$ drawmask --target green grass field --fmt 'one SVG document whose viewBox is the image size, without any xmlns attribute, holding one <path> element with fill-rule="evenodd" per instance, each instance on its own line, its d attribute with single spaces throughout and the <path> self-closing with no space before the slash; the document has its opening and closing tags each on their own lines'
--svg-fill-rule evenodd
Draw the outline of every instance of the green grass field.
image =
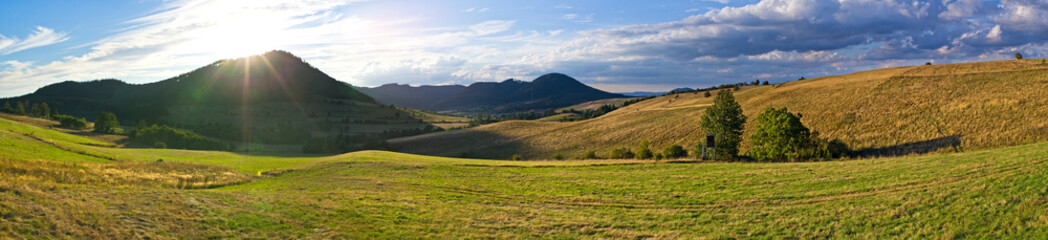
<svg viewBox="0 0 1048 240">
<path fill-rule="evenodd" d="M 92 140 L 0 118 L 0 172 L 0 238 L 140 238 L 163 239 L 208 238 L 411 238 L 622 238 L 645 239 L 716 238 L 990 238 L 1037 239 L 1048 236 L 1048 142 L 989 150 L 925 156 L 808 163 L 723 163 L 602 160 L 574 161 L 503 161 L 434 157 L 377 151 L 357 152 L 334 156 L 260 156 L 201 151 L 126 149 L 84 145 Z"/>
</svg>

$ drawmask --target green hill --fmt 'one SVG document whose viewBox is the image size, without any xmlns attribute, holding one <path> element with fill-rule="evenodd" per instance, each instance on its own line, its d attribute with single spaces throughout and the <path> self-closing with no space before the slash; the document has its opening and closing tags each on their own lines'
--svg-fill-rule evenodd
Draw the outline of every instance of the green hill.
<svg viewBox="0 0 1048 240">
<path fill-rule="evenodd" d="M 754 119 L 757 113 L 767 107 L 786 107 L 803 115 L 802 122 L 825 137 L 838 139 L 867 156 L 889 156 L 948 151 L 956 149 L 973 150 L 1025 144 L 1048 140 L 1048 124 L 1038 119 L 1048 119 L 1048 66 L 1037 59 L 890 68 L 789 82 L 775 85 L 744 87 L 735 95 L 749 119 Z M 514 154 L 521 154 L 527 159 L 548 159 L 558 153 L 568 157 L 578 156 L 590 150 L 597 151 L 599 157 L 615 147 L 635 147 L 643 140 L 651 141 L 653 149 L 660 149 L 672 144 L 679 144 L 690 150 L 704 134 L 699 127 L 699 118 L 713 100 L 700 93 L 684 93 L 664 96 L 636 103 L 594 119 L 572 122 L 509 121 L 468 129 L 402 138 L 391 141 L 403 152 L 432 155 L 508 159 Z M 752 122 L 747 124 L 747 135 L 755 128 Z M 748 138 L 743 141 L 743 152 L 749 147 Z"/>
<path fill-rule="evenodd" d="M 502 161 L 433 157 L 378 151 L 366 151 L 327 157 L 242 155 L 224 152 L 113 148 L 85 145 L 94 141 L 0 118 L 0 222 L 0 238 L 148 238 L 152 239 L 221 238 L 352 238 L 356 239 L 451 238 L 642 238 L 671 239 L 718 238 L 1004 238 L 1033 239 L 1048 236 L 1048 187 L 1048 143 L 942 155 L 848 161 L 800 163 L 677 163 L 606 160 L 580 161 Z"/>
</svg>

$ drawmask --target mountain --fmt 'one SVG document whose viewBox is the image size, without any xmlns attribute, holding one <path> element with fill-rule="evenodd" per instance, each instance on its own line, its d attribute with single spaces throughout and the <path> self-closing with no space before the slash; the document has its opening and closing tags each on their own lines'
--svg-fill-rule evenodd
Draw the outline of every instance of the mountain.
<svg viewBox="0 0 1048 240">
<path fill-rule="evenodd" d="M 630 97 L 641 97 L 656 96 L 661 95 L 666 93 L 668 92 L 650 92 L 640 91 L 637 91 L 633 92 L 620 92 L 617 94 L 621 94 Z"/>
<path fill-rule="evenodd" d="M 413 87 L 405 85 L 385 85 L 375 88 L 360 88 L 362 92 L 373 93 L 378 102 L 435 110 L 468 113 L 502 113 L 559 108 L 590 101 L 611 98 L 621 98 L 626 96 L 606 92 L 588 86 L 566 75 L 558 73 L 551 73 L 539 77 L 530 82 L 512 79 L 499 82 L 480 82 L 472 84 L 467 87 L 459 86 L 431 86 Z"/>
<path fill-rule="evenodd" d="M 1038 119 L 1048 118 L 1048 66 L 1037 59 L 889 68 L 842 75 L 814 78 L 771 85 L 742 87 L 735 95 L 748 119 L 741 149 L 744 153 L 749 147 L 749 134 L 754 131 L 756 115 L 768 107 L 787 107 L 789 111 L 801 114 L 803 123 L 824 138 L 840 140 L 864 156 L 886 156 L 984 149 L 1048 141 L 1048 125 Z M 570 158 L 592 150 L 603 156 L 613 148 L 627 147 L 635 150 L 642 140 L 650 141 L 652 150 L 660 150 L 672 144 L 680 144 L 690 151 L 704 134 L 699 125 L 703 112 L 713 101 L 702 94 L 682 93 L 653 98 L 624 107 L 597 118 L 572 122 L 509 121 L 460 130 L 394 139 L 390 142 L 402 152 L 457 157 L 462 156 L 506 159 L 515 154 L 521 154 L 526 159 L 547 159 L 557 153 Z"/>
<path fill-rule="evenodd" d="M 425 109 L 433 105 L 432 104 L 455 95 L 461 92 L 467 88 L 466 86 L 458 85 L 424 86 L 415 87 L 405 84 L 386 84 L 381 86 L 373 88 L 361 87 L 358 90 L 376 99 L 381 103 L 413 108 L 420 109 Z"/>
<path fill-rule="evenodd" d="M 132 125 L 139 120 L 155 123 L 163 123 L 195 130 L 207 135 L 228 139 L 249 138 L 271 143 L 295 143 L 300 141 L 282 136 L 287 132 L 309 132 L 313 135 L 330 135 L 342 133 L 373 133 L 393 129 L 421 128 L 428 124 L 416 118 L 420 114 L 380 106 L 370 97 L 346 83 L 338 81 L 290 53 L 283 51 L 271 51 L 261 55 L 217 61 L 189 72 L 162 81 L 144 84 L 129 84 L 113 79 L 79 82 L 67 81 L 46 86 L 30 94 L 14 98 L 0 99 L 0 102 L 29 101 L 33 103 L 44 102 L 59 109 L 61 113 L 82 117 L 93 120 L 99 111 L 114 112 L 124 124 Z"/>
</svg>

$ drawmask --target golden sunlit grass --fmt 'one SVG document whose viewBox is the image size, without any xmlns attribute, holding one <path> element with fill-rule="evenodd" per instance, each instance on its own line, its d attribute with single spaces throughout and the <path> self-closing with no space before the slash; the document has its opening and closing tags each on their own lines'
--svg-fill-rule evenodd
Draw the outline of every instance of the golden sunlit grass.
<svg viewBox="0 0 1048 240">
<path fill-rule="evenodd" d="M 934 144 L 934 140 L 957 141 L 961 150 L 972 150 L 1024 144 L 1048 140 L 1048 125 L 1039 119 L 1048 119 L 1048 67 L 1038 59 L 891 68 L 796 81 L 776 85 L 743 87 L 735 96 L 750 119 L 766 107 L 784 107 L 803 115 L 802 122 L 825 137 L 840 139 L 854 149 L 896 149 L 909 143 L 932 142 L 903 150 L 921 152 L 954 151 Z M 682 93 L 651 99 L 625 107 L 598 118 L 575 122 L 535 122 L 511 121 L 462 130 L 395 139 L 393 143 L 405 152 L 448 156 L 466 156 L 507 159 L 514 154 L 522 154 L 527 159 L 548 159 L 557 152 L 571 158 L 593 150 L 604 156 L 612 148 L 627 147 L 635 149 L 642 139 L 651 141 L 653 149 L 661 149 L 672 144 L 679 144 L 690 150 L 704 133 L 699 128 L 699 120 L 704 110 L 713 100 L 700 94 Z M 753 131 L 755 124 L 747 123 L 746 134 Z M 749 140 L 744 138 L 742 150 L 748 149 Z"/>
</svg>

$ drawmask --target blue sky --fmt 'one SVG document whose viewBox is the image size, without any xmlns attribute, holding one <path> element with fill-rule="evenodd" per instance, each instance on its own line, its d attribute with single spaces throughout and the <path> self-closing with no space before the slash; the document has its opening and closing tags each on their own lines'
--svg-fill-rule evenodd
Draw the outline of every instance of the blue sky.
<svg viewBox="0 0 1048 240">
<path fill-rule="evenodd" d="M 665 90 L 681 87 L 700 87 L 760 79 L 775 82 L 894 66 L 1010 59 L 1018 51 L 1030 58 L 1042 58 L 1048 51 L 1048 2 L 1041 0 L 941 0 L 919 1 L 870 0 L 548 1 L 373 1 L 312 0 L 292 1 L 254 0 L 250 1 L 141 0 L 135 1 L 3 1 L 0 5 L 0 96 L 18 96 L 55 82 L 114 78 L 133 83 L 153 82 L 172 77 L 220 59 L 242 57 L 276 49 L 291 51 L 337 79 L 359 86 L 376 86 L 388 83 L 404 83 L 416 85 L 465 84 L 480 81 L 499 81 L 509 78 L 529 80 L 548 72 L 562 72 L 601 89 L 615 92 Z"/>
</svg>

